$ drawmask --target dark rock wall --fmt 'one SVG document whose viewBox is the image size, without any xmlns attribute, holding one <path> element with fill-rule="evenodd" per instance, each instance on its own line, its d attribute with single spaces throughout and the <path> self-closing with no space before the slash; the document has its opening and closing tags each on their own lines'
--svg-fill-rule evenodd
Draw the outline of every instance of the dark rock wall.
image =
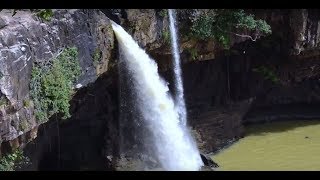
<svg viewBox="0 0 320 180">
<path fill-rule="evenodd" d="M 24 150 L 26 155 L 32 160 L 32 164 L 23 170 L 113 170 L 116 159 L 119 155 L 119 124 L 118 119 L 119 113 L 118 108 L 119 104 L 118 97 L 118 81 L 117 74 L 113 72 L 109 72 L 98 78 L 96 82 L 78 91 L 71 101 L 72 106 L 71 109 L 72 117 L 64 121 L 52 117 L 50 121 L 39 128 L 39 137 L 32 142 L 28 144 Z"/>
</svg>

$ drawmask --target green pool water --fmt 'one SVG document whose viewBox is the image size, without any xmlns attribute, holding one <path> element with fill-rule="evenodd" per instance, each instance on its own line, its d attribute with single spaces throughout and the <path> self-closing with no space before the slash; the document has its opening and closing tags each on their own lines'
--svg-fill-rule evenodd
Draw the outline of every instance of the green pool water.
<svg viewBox="0 0 320 180">
<path fill-rule="evenodd" d="M 248 126 L 246 129 L 246 136 L 227 148 L 212 156 L 213 160 L 218 163 L 220 167 L 216 170 L 233 170 L 237 171 L 266 170 L 320 170 L 320 121 L 296 121 L 280 122 Z"/>
</svg>

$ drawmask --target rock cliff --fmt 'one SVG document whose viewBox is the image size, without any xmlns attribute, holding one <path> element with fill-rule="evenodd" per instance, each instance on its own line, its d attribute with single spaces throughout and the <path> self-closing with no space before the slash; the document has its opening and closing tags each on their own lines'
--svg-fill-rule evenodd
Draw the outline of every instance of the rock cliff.
<svg viewBox="0 0 320 180">
<path fill-rule="evenodd" d="M 118 57 L 117 43 L 110 25 L 110 19 L 121 24 L 148 53 L 157 61 L 161 73 L 171 84 L 171 59 L 169 25 L 168 18 L 165 10 L 157 9 L 116 9 L 84 10 L 53 10 L 54 14 L 50 21 L 45 21 L 28 10 L 20 10 L 12 17 L 12 10 L 1 10 L 0 16 L 0 153 L 7 153 L 18 147 L 24 147 L 28 141 L 33 141 L 24 149 L 31 158 L 34 165 L 29 169 L 113 169 L 119 154 L 117 61 Z M 177 11 L 179 22 L 180 51 L 183 64 L 183 77 L 190 124 L 195 131 L 199 146 L 203 152 L 212 152 L 243 136 L 243 123 L 267 121 L 266 119 L 278 119 L 278 113 L 264 115 L 261 109 L 284 105 L 295 107 L 282 116 L 291 117 L 289 112 L 296 111 L 297 107 L 311 105 L 315 111 L 320 101 L 319 81 L 319 24 L 320 18 L 317 10 L 294 9 L 280 10 L 262 10 L 250 9 L 246 11 L 266 20 L 271 26 L 273 33 L 269 36 L 252 41 L 245 38 L 231 35 L 231 49 L 225 50 L 214 40 L 200 40 L 189 37 L 190 25 L 194 18 L 208 10 L 188 10 L 182 9 Z M 64 121 L 53 118 L 41 125 L 35 118 L 34 106 L 30 97 L 30 81 L 33 64 L 56 57 L 64 48 L 76 46 L 82 73 L 75 87 L 75 93 L 71 101 L 70 113 L 72 117 Z M 308 117 L 319 117 L 313 110 Z"/>
</svg>

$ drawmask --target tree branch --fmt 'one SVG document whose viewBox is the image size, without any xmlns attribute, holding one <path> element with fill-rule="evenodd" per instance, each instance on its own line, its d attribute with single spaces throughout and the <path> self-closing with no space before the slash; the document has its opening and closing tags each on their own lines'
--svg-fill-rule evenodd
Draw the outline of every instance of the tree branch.
<svg viewBox="0 0 320 180">
<path fill-rule="evenodd" d="M 257 39 L 257 35 L 255 38 L 251 38 L 253 37 L 249 35 L 239 34 L 231 32 L 230 33 L 240 37 L 249 38 L 253 41 L 256 41 Z"/>
<path fill-rule="evenodd" d="M 233 34 L 234 35 L 245 38 L 249 38 L 253 41 L 256 41 L 258 37 L 259 36 L 255 36 L 255 38 L 251 37 L 253 36 L 242 34 L 240 34 L 229 31 L 222 30 L 218 25 L 217 27 L 218 29 L 224 32 Z"/>
</svg>

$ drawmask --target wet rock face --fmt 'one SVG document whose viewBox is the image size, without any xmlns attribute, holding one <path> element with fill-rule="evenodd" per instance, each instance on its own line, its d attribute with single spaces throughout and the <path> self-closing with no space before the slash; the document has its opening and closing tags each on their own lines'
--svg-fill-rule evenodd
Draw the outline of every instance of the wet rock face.
<svg viewBox="0 0 320 180">
<path fill-rule="evenodd" d="M 32 101 L 30 97 L 29 85 L 33 63 L 48 60 L 54 58 L 64 47 L 78 47 L 78 57 L 82 71 L 82 74 L 77 84 L 84 86 L 95 81 L 99 75 L 107 71 L 111 57 L 114 40 L 113 34 L 109 20 L 103 13 L 93 10 L 54 10 L 54 15 L 49 22 L 44 21 L 29 11 L 18 11 L 16 15 L 12 16 L 12 12 L 8 10 L 1 10 L 0 16 L 0 99 L 5 99 L 0 107 L 0 134 L 2 141 L 7 141 L 15 139 L 20 135 L 38 126 L 34 116 L 34 109 Z M 99 52 L 100 58 L 94 63 L 94 54 Z"/>
</svg>

